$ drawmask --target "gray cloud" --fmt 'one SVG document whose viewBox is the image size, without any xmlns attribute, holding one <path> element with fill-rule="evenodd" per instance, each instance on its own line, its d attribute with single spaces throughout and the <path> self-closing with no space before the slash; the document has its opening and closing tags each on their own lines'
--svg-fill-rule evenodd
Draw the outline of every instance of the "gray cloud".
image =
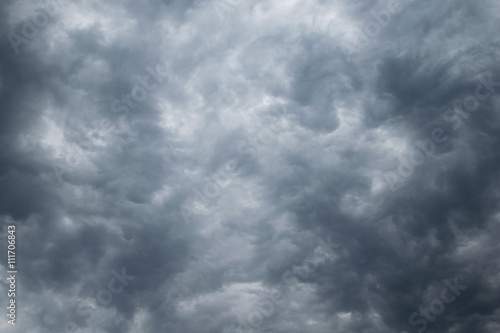
<svg viewBox="0 0 500 333">
<path fill-rule="evenodd" d="M 0 124 L 1 244 L 7 244 L 7 225 L 15 224 L 18 266 L 17 325 L 0 321 L 1 332 L 327 332 L 498 332 L 500 324 L 498 289 L 498 206 L 499 134 L 498 6 L 494 1 L 399 1 L 383 1 L 245 2 L 240 0 L 111 2 L 57 0 L 60 5 L 44 26 L 38 27 L 36 36 L 28 37 L 25 26 L 44 4 L 7 1 L 0 6 L 0 103 L 3 115 Z M 331 242 L 328 258 L 318 259 L 318 240 Z M 2 262 L 0 293 L 7 295 L 6 264 Z M 12 32 L 29 41 L 12 47 Z M 121 281 L 116 275 L 123 270 L 134 279 Z M 480 104 L 459 104 L 476 96 Z M 455 294 L 452 283 L 467 286 Z M 388 176 L 401 177 L 396 187 Z M 405 162 L 413 171 L 403 171 Z"/>
</svg>

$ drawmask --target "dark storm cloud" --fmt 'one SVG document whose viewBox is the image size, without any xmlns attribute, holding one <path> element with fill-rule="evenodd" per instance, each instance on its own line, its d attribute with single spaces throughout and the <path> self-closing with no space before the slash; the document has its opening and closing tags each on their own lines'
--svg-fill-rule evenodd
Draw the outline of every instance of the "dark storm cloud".
<svg viewBox="0 0 500 333">
<path fill-rule="evenodd" d="M 425 332 L 497 332 L 499 327 L 498 296 L 498 204 L 499 136 L 498 5 L 491 1 L 325 1 L 244 2 L 240 0 L 116 2 L 58 2 L 60 6 L 33 38 L 24 35 L 27 22 L 45 5 L 8 1 L 1 6 L 0 106 L 2 110 L 0 159 L 2 239 L 6 239 L 6 224 L 17 224 L 19 272 L 18 319 L 15 327 L 1 320 L 1 331 L 38 332 L 250 332 L 254 331 Z M 28 40 L 13 48 L 10 31 Z M 388 178 L 388 174 L 399 177 L 397 188 Z M 5 294 L 9 287 L 3 278 L 0 291 Z M 475 96 L 479 104 L 463 104 Z"/>
</svg>

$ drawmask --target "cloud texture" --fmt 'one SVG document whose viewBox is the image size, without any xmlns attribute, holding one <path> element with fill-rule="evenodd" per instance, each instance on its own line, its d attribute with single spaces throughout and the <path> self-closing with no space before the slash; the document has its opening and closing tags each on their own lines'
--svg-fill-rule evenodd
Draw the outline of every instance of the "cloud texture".
<svg viewBox="0 0 500 333">
<path fill-rule="evenodd" d="M 495 1 L 328 0 L 302 1 L 187 0 L 101 1 L 90 0 L 37 2 L 4 0 L 0 6 L 0 184 L 0 244 L 7 246 L 7 225 L 16 224 L 18 274 L 17 317 L 16 326 L 0 321 L 1 332 L 129 332 L 208 332 L 287 332 L 398 333 L 402 332 L 495 333 L 500 331 L 500 279 L 498 258 L 500 177 L 500 77 L 499 56 L 500 4 Z M 0 295 L 8 293 L 6 260 L 2 259 Z"/>
</svg>

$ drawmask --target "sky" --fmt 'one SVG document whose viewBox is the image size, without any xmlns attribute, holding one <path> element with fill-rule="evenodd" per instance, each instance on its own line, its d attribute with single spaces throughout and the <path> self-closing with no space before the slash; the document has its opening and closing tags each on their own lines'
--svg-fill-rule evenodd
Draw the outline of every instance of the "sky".
<svg viewBox="0 0 500 333">
<path fill-rule="evenodd" d="M 54 333 L 240 333 L 329 332 L 352 333 L 500 333 L 500 264 L 498 260 L 500 229 L 500 65 L 500 2 L 493 0 L 267 0 L 151 0 L 131 1 L 3 0 L 0 6 L 0 195 L 0 282 L 1 332 Z M 11 281 L 7 261 L 9 226 L 15 226 L 15 321 L 9 315 Z"/>
</svg>

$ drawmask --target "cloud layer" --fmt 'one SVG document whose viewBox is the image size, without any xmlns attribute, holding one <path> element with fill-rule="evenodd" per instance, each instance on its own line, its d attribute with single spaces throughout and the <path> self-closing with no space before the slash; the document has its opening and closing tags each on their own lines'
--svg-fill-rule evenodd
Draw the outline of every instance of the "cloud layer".
<svg viewBox="0 0 500 333">
<path fill-rule="evenodd" d="M 164 0 L 160 1 L 53 1 L 33 3 L 7 0 L 0 7 L 0 107 L 1 244 L 7 245 L 7 225 L 16 224 L 18 272 L 18 315 L 15 327 L 0 320 L 1 332 L 289 332 L 398 333 L 403 332 L 494 333 L 500 331 L 500 277 L 498 271 L 500 136 L 499 4 L 494 1 L 327 0 L 323 1 Z M 0 294 L 7 295 L 6 261 L 2 260 Z"/>
</svg>

